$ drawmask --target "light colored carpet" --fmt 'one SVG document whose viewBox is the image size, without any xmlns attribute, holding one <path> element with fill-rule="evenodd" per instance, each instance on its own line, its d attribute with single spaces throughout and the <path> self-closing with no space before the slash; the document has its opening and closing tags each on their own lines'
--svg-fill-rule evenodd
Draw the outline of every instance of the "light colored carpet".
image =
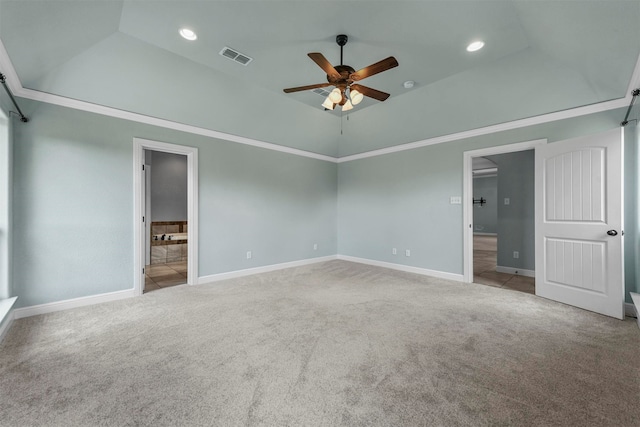
<svg viewBox="0 0 640 427">
<path fill-rule="evenodd" d="M 0 348 L 0 424 L 8 426 L 162 426 L 166 425 L 239 426 L 380 426 L 640 426 L 640 334 L 634 320 L 619 321 L 518 292 L 446 281 L 341 261 L 330 262 L 194 287 L 180 286 L 146 294 L 142 297 L 17 320 Z"/>
</svg>

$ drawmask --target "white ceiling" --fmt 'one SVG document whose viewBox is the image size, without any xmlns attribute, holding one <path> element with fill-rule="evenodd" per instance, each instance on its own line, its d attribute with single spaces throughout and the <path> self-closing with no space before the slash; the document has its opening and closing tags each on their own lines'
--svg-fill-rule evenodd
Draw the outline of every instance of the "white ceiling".
<svg viewBox="0 0 640 427">
<path fill-rule="evenodd" d="M 454 1 L 275 1 L 112 1 L 14 1 L 0 0 L 0 37 L 23 87 L 35 90 L 321 154 L 338 157 L 625 97 L 640 53 L 640 0 L 572 1 Z M 357 69 L 394 55 L 400 66 L 364 80 L 363 84 L 392 94 L 385 103 L 368 99 L 349 113 L 325 112 L 320 105 L 324 98 L 310 92 L 284 94 L 283 88 L 326 82 L 325 73 L 307 57 L 307 52 L 320 52 L 335 65 L 339 64 L 339 50 L 334 37 L 342 32 L 350 37 L 344 51 L 344 62 Z M 254 58 L 246 68 L 217 54 L 225 45 Z M 185 26 L 197 31 L 198 41 L 189 42 L 178 36 L 178 29 Z M 480 38 L 487 44 L 480 52 L 466 53 L 467 43 Z M 415 88 L 407 90 L 401 84 L 408 79 L 416 82 Z"/>
</svg>

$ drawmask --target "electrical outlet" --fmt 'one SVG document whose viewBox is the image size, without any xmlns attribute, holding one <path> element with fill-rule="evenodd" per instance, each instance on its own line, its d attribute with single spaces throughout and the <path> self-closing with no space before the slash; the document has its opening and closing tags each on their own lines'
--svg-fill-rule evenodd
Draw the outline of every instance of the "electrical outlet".
<svg viewBox="0 0 640 427">
<path fill-rule="evenodd" d="M 316 243 L 314 243 L 313 248 L 314 251 L 318 249 L 318 244 Z"/>
<path fill-rule="evenodd" d="M 510 199 L 508 198 L 504 198 L 504 205 L 510 205 Z"/>
<path fill-rule="evenodd" d="M 397 255 L 397 248 L 392 248 L 392 253 L 393 255 Z"/>
<path fill-rule="evenodd" d="M 408 248 L 405 252 L 405 255 L 408 257 L 410 257 L 411 253 L 409 249 Z"/>
<path fill-rule="evenodd" d="M 519 257 L 519 253 L 518 251 L 514 251 L 513 254 L 513 258 L 518 259 Z"/>
<path fill-rule="evenodd" d="M 246 256 L 247 259 L 251 259 L 252 257 L 252 253 L 251 251 L 247 251 Z"/>
</svg>

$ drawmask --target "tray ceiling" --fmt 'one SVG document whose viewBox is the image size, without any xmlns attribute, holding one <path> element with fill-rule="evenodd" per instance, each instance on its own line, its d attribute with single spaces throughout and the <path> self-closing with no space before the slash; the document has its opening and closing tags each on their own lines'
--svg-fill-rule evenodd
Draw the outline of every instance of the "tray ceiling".
<svg viewBox="0 0 640 427">
<path fill-rule="evenodd" d="M 336 157 L 344 156 L 625 97 L 640 53 L 640 1 L 253 1 L 0 1 L 0 38 L 23 87 L 159 118 Z M 339 64 L 339 50 L 334 37 L 342 32 L 350 37 L 344 51 L 344 62 L 358 69 L 391 55 L 396 56 L 400 66 L 365 80 L 361 83 L 392 94 L 385 103 L 367 99 L 348 113 L 323 111 L 323 97 L 310 91 L 285 95 L 283 88 L 325 82 L 325 73 L 307 57 L 307 52 L 320 52 L 334 64 Z M 226 46 L 250 56 L 253 60 L 245 67 L 218 54 Z M 182 26 L 194 29 L 199 39 L 189 42 L 177 33 Z M 466 45 L 479 38 L 486 43 L 482 51 L 467 53 Z M 406 80 L 416 81 L 412 89 L 402 87 Z"/>
</svg>

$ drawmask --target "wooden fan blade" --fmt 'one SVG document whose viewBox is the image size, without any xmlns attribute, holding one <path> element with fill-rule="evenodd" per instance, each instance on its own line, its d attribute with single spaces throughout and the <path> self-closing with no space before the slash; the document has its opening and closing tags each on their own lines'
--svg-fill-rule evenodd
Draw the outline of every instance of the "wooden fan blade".
<svg viewBox="0 0 640 427">
<path fill-rule="evenodd" d="M 330 86 L 332 85 L 329 83 L 319 83 L 321 84 L 317 84 L 311 85 L 298 87 L 288 88 L 283 90 L 285 93 L 289 93 L 303 91 Z"/>
<path fill-rule="evenodd" d="M 308 53 L 308 55 L 316 64 L 322 68 L 332 81 L 337 80 L 341 78 L 340 74 L 326 58 L 320 53 L 315 52 L 313 53 Z"/>
<path fill-rule="evenodd" d="M 355 72 L 350 75 L 350 79 L 354 81 L 358 81 L 398 66 L 397 60 L 393 57 L 389 57 L 376 63 Z"/>
<path fill-rule="evenodd" d="M 352 90 L 356 90 L 364 95 L 377 100 L 381 101 L 385 101 L 390 95 L 390 94 L 381 91 L 357 84 L 354 84 L 350 86 Z"/>
</svg>

